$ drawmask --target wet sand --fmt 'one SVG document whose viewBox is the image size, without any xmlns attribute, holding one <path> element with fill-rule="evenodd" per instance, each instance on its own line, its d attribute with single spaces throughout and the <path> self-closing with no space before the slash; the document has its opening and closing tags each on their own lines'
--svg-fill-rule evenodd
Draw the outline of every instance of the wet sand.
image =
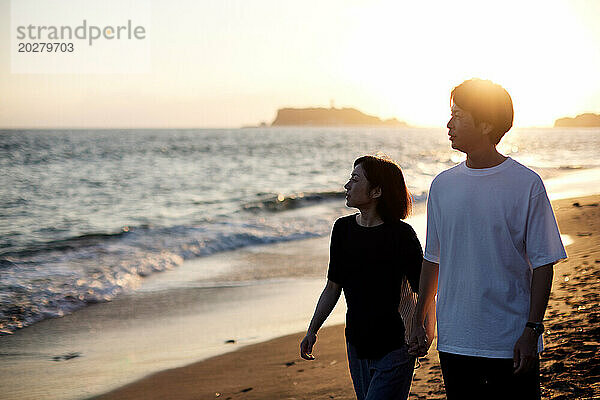
<svg viewBox="0 0 600 400">
<path fill-rule="evenodd" d="M 194 260 L 179 268 L 149 277 L 143 286 L 135 292 L 106 303 L 95 304 L 63 317 L 45 320 L 2 338 L 0 345 L 0 399 L 39 400 L 77 400 L 100 394 L 138 380 L 154 372 L 182 366 L 301 330 L 314 310 L 314 301 L 324 286 L 323 271 L 327 264 L 328 237 L 270 245 L 251 247 Z M 340 302 L 329 321 L 331 325 L 344 322 L 345 306 Z M 237 271 L 233 278 L 230 269 Z"/>
<path fill-rule="evenodd" d="M 600 196 L 591 196 L 583 198 L 561 200 L 553 202 L 561 232 L 570 235 L 574 243 L 567 247 L 568 259 L 556 265 L 553 286 L 546 315 L 546 333 L 545 337 L 546 349 L 542 354 L 542 394 L 549 399 L 600 399 L 600 309 L 599 304 L 600 296 Z"/>
<path fill-rule="evenodd" d="M 300 359 L 298 355 L 298 345 L 304 333 L 299 333 L 244 347 L 239 350 L 184 367 L 158 373 L 94 399 L 353 399 L 354 395 L 347 366 L 342 325 L 321 329 L 315 351 L 317 360 L 311 362 Z M 545 350 L 541 359 L 543 399 L 596 399 L 600 397 L 600 358 L 598 352 L 600 329 L 599 297 L 600 287 L 600 195 L 552 201 L 562 233 L 569 235 L 573 242 L 567 249 L 569 259 L 555 265 L 554 283 L 546 318 Z M 431 350 L 427 358 L 421 359 L 421 368 L 416 369 L 410 399 L 445 399 L 436 350 Z"/>
</svg>

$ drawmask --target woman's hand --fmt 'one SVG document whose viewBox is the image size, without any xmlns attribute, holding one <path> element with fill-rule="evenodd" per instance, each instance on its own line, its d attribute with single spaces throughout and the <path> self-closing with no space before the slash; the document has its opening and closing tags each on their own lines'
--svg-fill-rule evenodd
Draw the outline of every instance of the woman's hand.
<svg viewBox="0 0 600 400">
<path fill-rule="evenodd" d="M 412 329 L 408 352 L 412 355 L 416 357 L 424 357 L 427 353 L 431 343 L 427 335 L 425 327 L 421 324 L 416 324 Z"/>
<path fill-rule="evenodd" d="M 312 354 L 312 350 L 314 345 L 316 341 L 316 334 L 311 333 L 307 333 L 307 334 L 302 341 L 300 345 L 300 354 L 303 359 L 310 360 L 314 360 L 315 358 Z"/>
<path fill-rule="evenodd" d="M 312 319 L 306 334 L 300 345 L 300 354 L 303 359 L 310 360 L 314 360 L 315 358 L 312 354 L 312 350 L 316 340 L 316 334 L 337 303 L 342 291 L 342 287 L 341 285 L 330 280 L 328 280 L 326 285 L 322 292 Z"/>
</svg>

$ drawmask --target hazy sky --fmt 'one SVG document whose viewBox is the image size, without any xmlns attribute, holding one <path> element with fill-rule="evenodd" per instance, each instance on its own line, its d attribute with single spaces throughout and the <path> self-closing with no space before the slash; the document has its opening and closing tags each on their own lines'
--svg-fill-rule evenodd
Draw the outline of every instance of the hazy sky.
<svg viewBox="0 0 600 400">
<path fill-rule="evenodd" d="M 320 106 L 353 107 L 384 118 L 394 117 L 419 126 L 444 126 L 449 115 L 448 94 L 454 86 L 471 77 L 487 78 L 503 85 L 514 98 L 516 126 L 551 126 L 556 118 L 600 110 L 600 1 L 420 1 L 328 0 L 152 1 L 152 21 L 148 31 L 151 48 L 151 72 L 140 74 L 12 74 L 10 66 L 10 0 L 0 1 L 0 127 L 236 127 L 273 121 L 277 108 Z"/>
</svg>

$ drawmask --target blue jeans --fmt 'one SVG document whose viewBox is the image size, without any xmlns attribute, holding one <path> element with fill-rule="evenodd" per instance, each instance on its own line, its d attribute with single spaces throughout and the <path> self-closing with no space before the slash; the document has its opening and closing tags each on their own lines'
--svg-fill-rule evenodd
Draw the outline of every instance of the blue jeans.
<svg viewBox="0 0 600 400">
<path fill-rule="evenodd" d="M 407 349 L 406 345 L 398 349 L 392 351 L 379 359 L 361 359 L 357 357 L 356 350 L 351 344 L 347 342 L 347 349 L 350 373 L 352 378 L 354 387 L 358 400 L 406 400 L 409 394 L 415 362 L 415 358 L 409 355 Z"/>
</svg>

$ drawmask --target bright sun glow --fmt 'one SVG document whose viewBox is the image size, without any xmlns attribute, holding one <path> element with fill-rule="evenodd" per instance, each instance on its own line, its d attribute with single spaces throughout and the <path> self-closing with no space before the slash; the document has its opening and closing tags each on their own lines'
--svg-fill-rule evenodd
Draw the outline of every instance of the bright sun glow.
<svg viewBox="0 0 600 400">
<path fill-rule="evenodd" d="M 442 108 L 448 109 L 448 95 L 452 87 L 471 77 L 490 79 L 502 85 L 511 93 L 515 106 L 515 124 L 523 126 L 534 125 L 551 125 L 555 118 L 577 108 L 581 95 L 599 62 L 597 53 L 594 63 L 584 61 L 591 56 L 585 53 L 595 46 L 567 4 L 548 2 L 544 8 L 535 2 L 498 2 L 490 6 L 490 2 L 442 2 L 433 6 L 428 2 L 386 2 L 377 7 L 356 7 L 354 29 L 345 48 L 344 76 L 348 83 L 361 86 L 367 98 L 373 103 L 369 107 L 384 114 L 396 115 L 420 124 L 427 124 Z"/>
<path fill-rule="evenodd" d="M 113 127 L 235 127 L 273 121 L 278 107 L 328 107 L 332 100 L 335 107 L 352 107 L 382 118 L 395 117 L 416 126 L 444 126 L 449 115 L 449 94 L 453 87 L 472 77 L 490 79 L 508 89 L 515 106 L 515 126 L 552 126 L 555 119 L 587 112 L 600 112 L 600 26 L 600 1 L 561 0 L 447 1 L 341 0 L 290 2 L 272 0 L 174 1 L 151 0 L 153 17 L 148 30 L 152 50 L 152 72 L 147 74 L 11 74 L 8 52 L 0 54 L 0 127 L 103 127 L 109 124 Z M 0 0 L 0 25 L 10 26 L 9 2 Z M 0 47 L 9 48 L 9 29 L 0 32 Z"/>
</svg>

